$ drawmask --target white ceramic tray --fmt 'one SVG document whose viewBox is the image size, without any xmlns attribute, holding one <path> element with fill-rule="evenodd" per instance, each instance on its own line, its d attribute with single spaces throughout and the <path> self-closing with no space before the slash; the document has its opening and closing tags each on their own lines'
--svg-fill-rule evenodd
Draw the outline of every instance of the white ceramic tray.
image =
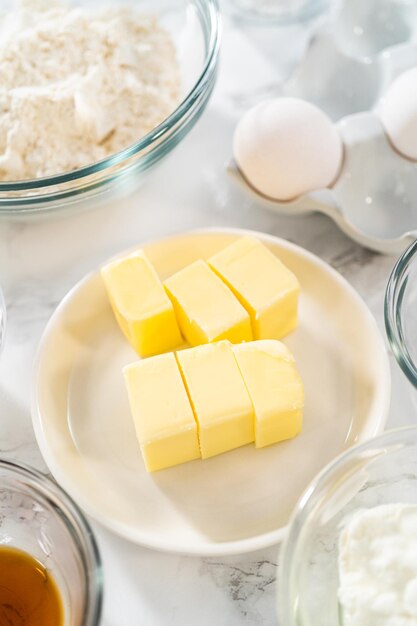
<svg viewBox="0 0 417 626">
<path fill-rule="evenodd" d="M 378 115 L 379 102 L 391 82 L 404 71 L 417 65 L 417 3 L 413 0 L 341 0 L 310 41 L 304 56 L 296 70 L 275 94 L 302 98 L 320 107 L 337 125 L 345 146 L 344 159 L 340 175 L 332 188 L 306 194 L 291 202 L 280 202 L 267 199 L 250 189 L 232 162 L 228 170 L 242 186 L 268 208 L 280 213 L 297 214 L 318 211 L 330 216 L 346 234 L 363 245 L 375 250 L 388 253 L 398 253 L 417 237 L 417 165 L 395 152 L 385 134 Z"/>
<path fill-rule="evenodd" d="M 99 272 L 95 271 L 75 286 L 58 307 L 48 324 L 41 342 L 36 364 L 33 394 L 33 423 L 39 446 L 53 475 L 86 512 L 113 531 L 133 541 L 158 549 L 193 554 L 218 555 L 250 551 L 280 541 L 295 503 L 314 475 L 333 458 L 348 447 L 373 436 L 384 428 L 390 396 L 390 373 L 384 344 L 370 312 L 349 284 L 323 261 L 294 245 L 270 236 L 252 233 L 262 239 L 299 277 L 301 288 L 299 328 L 285 340 L 294 353 L 306 389 L 306 406 L 303 433 L 293 440 L 259 450 L 250 445 L 205 461 L 196 461 L 152 474 L 146 473 L 135 435 L 121 371 L 122 366 L 138 358 L 122 335 L 113 317 Z M 143 246 L 163 279 L 197 258 L 207 258 L 246 231 L 235 230 L 193 232 Z"/>
</svg>

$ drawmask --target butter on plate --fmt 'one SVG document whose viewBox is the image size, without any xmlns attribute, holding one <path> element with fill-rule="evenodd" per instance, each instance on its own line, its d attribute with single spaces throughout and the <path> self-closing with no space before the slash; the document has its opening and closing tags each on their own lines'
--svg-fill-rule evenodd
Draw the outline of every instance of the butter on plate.
<svg viewBox="0 0 417 626">
<path fill-rule="evenodd" d="M 101 273 L 116 320 L 128 340 L 140 356 L 144 357 L 172 350 L 182 344 L 182 339 L 175 315 L 174 309 L 154 268 L 142 251 L 137 252 L 111 262 L 102 268 Z"/>
<path fill-rule="evenodd" d="M 206 459 L 254 441 L 257 448 L 297 436 L 301 429 L 304 399 L 303 388 L 291 352 L 278 340 L 260 340 L 236 345 L 222 341 L 148 358 L 123 368 L 134 423 L 147 470 L 151 472 L 198 458 Z"/>
<path fill-rule="evenodd" d="M 253 415 L 253 409 L 251 400 L 232 351 L 229 341 L 222 341 L 217 343 L 209 344 L 177 352 L 176 355 L 199 428 L 199 436 L 202 459 L 207 458 L 241 446 L 253 442 L 254 438 Z"/>
<path fill-rule="evenodd" d="M 297 317 L 299 286 L 297 278 L 268 248 L 255 238 L 247 236 L 237 240 L 212 257 L 208 262 L 213 271 L 224 281 L 251 316 L 253 335 L 255 339 L 279 339 L 291 332 L 297 325 Z"/>
<path fill-rule="evenodd" d="M 304 402 L 304 391 L 302 382 L 296 368 L 294 358 L 288 348 L 281 342 L 274 340 L 259 340 L 244 344 L 237 345 L 232 348 L 253 404 L 255 419 L 255 444 L 257 448 L 265 446 L 295 437 L 301 431 Z"/>
<path fill-rule="evenodd" d="M 123 371 L 127 387 L 130 405 L 137 435 L 147 471 L 151 472 L 173 466 L 188 461 L 200 458 L 200 452 L 197 433 L 197 426 L 174 353 L 171 352 L 139 361 L 125 367 Z"/>
<path fill-rule="evenodd" d="M 233 342 L 248 341 L 252 339 L 251 321 L 247 312 L 223 281 L 211 270 L 205 261 L 197 260 L 167 279 L 164 284 L 168 294 L 173 304 L 182 334 L 192 346 L 227 339 Z"/>
</svg>

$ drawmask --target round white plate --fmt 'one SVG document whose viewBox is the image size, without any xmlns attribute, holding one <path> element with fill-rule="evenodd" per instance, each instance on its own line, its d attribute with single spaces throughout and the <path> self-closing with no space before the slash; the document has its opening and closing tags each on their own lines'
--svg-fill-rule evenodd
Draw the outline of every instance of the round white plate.
<svg viewBox="0 0 417 626">
<path fill-rule="evenodd" d="M 373 436 L 382 430 L 386 419 L 390 390 L 389 366 L 383 342 L 372 316 L 362 301 L 345 280 L 321 260 L 293 244 L 259 233 L 251 233 L 263 240 L 298 277 L 301 284 L 299 328 L 285 341 L 294 353 L 306 389 L 306 403 L 303 433 L 295 439 L 260 450 L 251 445 L 204 461 L 196 461 L 152 474 L 146 473 L 136 439 L 121 371 L 122 366 L 138 358 L 121 333 L 113 317 L 99 273 L 95 271 L 76 285 L 60 304 L 49 322 L 41 342 L 36 362 L 33 401 L 33 421 L 38 443 L 52 474 L 86 512 L 113 531 L 135 542 L 158 549 L 191 554 L 222 555 L 254 550 L 280 541 L 295 503 L 309 482 L 322 467 L 349 446 Z M 207 230 L 174 237 L 143 246 L 163 279 L 198 258 L 207 258 L 247 231 L 231 230 Z"/>
</svg>

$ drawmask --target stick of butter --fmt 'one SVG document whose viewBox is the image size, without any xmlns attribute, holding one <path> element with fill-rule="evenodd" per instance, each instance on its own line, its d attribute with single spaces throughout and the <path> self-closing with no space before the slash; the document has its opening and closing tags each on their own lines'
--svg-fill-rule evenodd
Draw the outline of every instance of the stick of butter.
<svg viewBox="0 0 417 626">
<path fill-rule="evenodd" d="M 197 426 L 174 353 L 171 352 L 139 361 L 125 367 L 123 371 L 127 387 L 132 415 L 146 468 L 149 473 L 188 461 L 200 458 L 200 452 L 197 431 Z"/>
<path fill-rule="evenodd" d="M 255 417 L 255 445 L 259 448 L 287 439 L 295 437 L 302 430 L 302 415 L 304 403 L 304 394 L 303 385 L 295 366 L 294 358 L 286 346 L 277 340 L 260 340 L 249 343 L 232 346 L 233 351 L 253 404 Z"/>
<path fill-rule="evenodd" d="M 171 350 L 181 344 L 182 340 L 180 332 L 173 307 L 155 270 L 142 251 L 138 251 L 126 257 L 111 262 L 102 268 L 101 272 L 112 308 L 120 327 L 128 340 L 140 356 L 148 356 Z"/>
<path fill-rule="evenodd" d="M 254 438 L 252 403 L 228 341 L 217 342 L 177 352 L 176 354 L 199 428 L 199 434 L 201 453 L 203 459 L 216 455 L 252 442 Z"/>
<path fill-rule="evenodd" d="M 180 328 L 184 336 L 191 345 L 197 345 L 227 339 L 233 342 L 247 341 L 252 339 L 251 323 L 248 313 L 218 276 L 210 269 L 206 262 L 198 260 L 167 279 L 164 284 L 168 294 L 172 301 Z"/>
<path fill-rule="evenodd" d="M 212 257 L 208 262 L 213 271 L 225 282 L 248 312 L 251 318 L 254 339 L 280 339 L 294 329 L 297 324 L 297 313 L 299 286 L 297 278 L 271 251 L 255 238 L 247 236 L 239 239 Z"/>
</svg>

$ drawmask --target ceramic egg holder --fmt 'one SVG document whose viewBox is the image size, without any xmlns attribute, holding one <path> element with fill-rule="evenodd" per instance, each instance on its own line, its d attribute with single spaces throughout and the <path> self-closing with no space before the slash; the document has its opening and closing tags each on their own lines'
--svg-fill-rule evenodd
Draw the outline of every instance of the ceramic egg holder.
<svg viewBox="0 0 417 626">
<path fill-rule="evenodd" d="M 344 158 L 339 176 L 330 188 L 307 193 L 292 201 L 284 202 L 265 198 L 249 186 L 233 162 L 228 171 L 250 193 L 269 208 L 281 213 L 296 214 L 318 211 L 330 216 L 348 236 L 371 249 L 388 253 L 397 253 L 417 237 L 417 164 L 398 154 L 387 138 L 378 114 L 378 103 L 389 85 L 403 72 L 417 65 L 417 4 L 403 0 L 343 0 L 310 41 L 305 54 L 297 69 L 281 87 L 280 95 L 301 98 L 314 104 L 324 111 L 337 126 L 344 145 Z"/>
</svg>

